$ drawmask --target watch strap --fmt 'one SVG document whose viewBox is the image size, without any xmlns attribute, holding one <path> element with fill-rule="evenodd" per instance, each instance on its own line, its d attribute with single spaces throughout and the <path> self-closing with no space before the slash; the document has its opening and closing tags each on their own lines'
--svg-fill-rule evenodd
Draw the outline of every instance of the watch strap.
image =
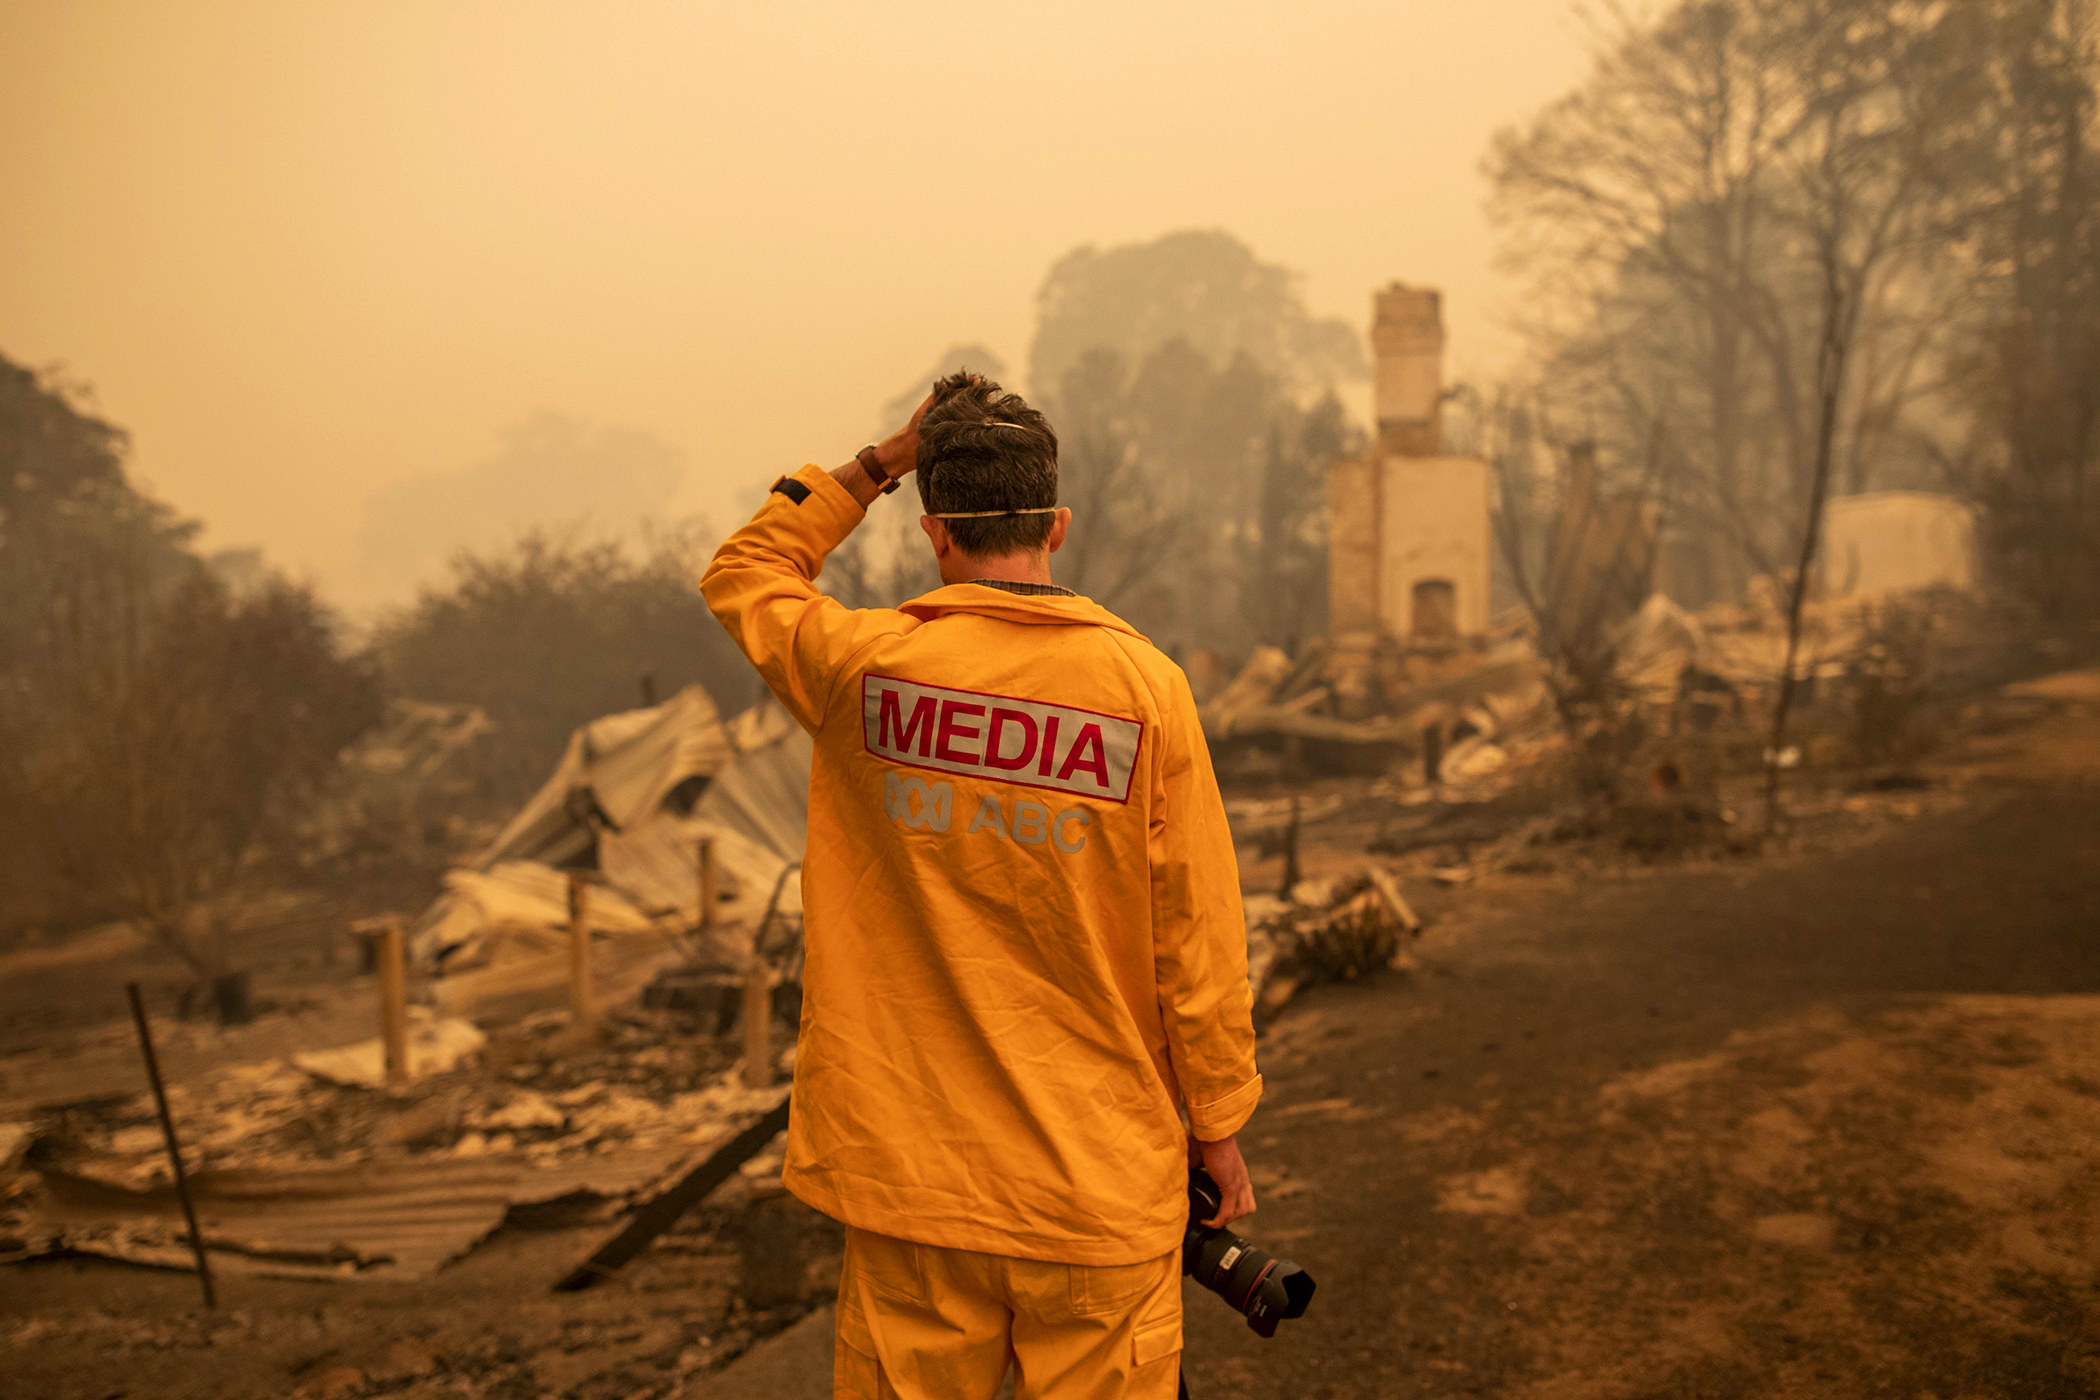
<svg viewBox="0 0 2100 1400">
<path fill-rule="evenodd" d="M 885 472 L 877 462 L 875 445 L 871 444 L 858 451 L 856 457 L 869 477 L 880 484 L 881 494 L 889 494 L 898 488 L 899 480 Z"/>
</svg>

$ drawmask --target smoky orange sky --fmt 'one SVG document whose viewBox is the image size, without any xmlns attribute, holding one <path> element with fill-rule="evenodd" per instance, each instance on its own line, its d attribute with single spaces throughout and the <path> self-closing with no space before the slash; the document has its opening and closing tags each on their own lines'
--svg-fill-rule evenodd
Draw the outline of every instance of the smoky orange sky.
<svg viewBox="0 0 2100 1400">
<path fill-rule="evenodd" d="M 487 462 L 507 429 L 550 411 L 665 446 L 666 511 L 728 524 L 771 476 L 807 460 L 841 462 L 870 437 L 879 408 L 955 342 L 984 341 L 1021 377 L 1043 272 L 1075 244 L 1125 244 L 1184 228 L 1224 228 L 1303 277 L 1311 308 L 1363 325 L 1372 287 L 1395 277 L 1445 288 L 1454 371 L 1490 367 L 1509 352 L 1497 326 L 1512 289 L 1495 275 L 1478 165 L 1491 134 L 1574 85 L 1589 63 L 1567 0 L 1364 3 L 743 4 L 157 3 L 14 0 L 0 19 L 0 354 L 94 385 L 101 412 L 133 433 L 136 477 L 207 528 L 207 547 L 252 545 L 354 609 L 405 597 L 412 579 L 375 564 L 364 529 L 375 491 Z"/>
</svg>

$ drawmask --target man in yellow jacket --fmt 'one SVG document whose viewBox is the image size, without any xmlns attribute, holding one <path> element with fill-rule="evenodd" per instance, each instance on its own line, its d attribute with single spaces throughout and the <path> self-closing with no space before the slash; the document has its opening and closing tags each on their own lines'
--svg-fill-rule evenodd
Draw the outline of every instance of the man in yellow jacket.
<svg viewBox="0 0 2100 1400">
<path fill-rule="evenodd" d="M 990 1400 L 1011 1362 L 1021 1398 L 1174 1396 L 1181 1343 L 1180 1257 L 1188 1163 L 1199 1156 L 1224 1191 L 1220 1225 L 1255 1208 L 1236 1136 L 1259 1099 L 1235 854 L 1188 684 L 1179 669 L 1113 613 L 1050 582 L 1049 561 L 1071 523 L 1057 503 L 1056 438 L 1044 416 L 993 383 L 963 374 L 942 380 L 904 429 L 830 473 L 812 465 L 777 482 L 754 519 L 722 544 L 701 584 L 712 610 L 815 742 L 804 888 L 804 997 L 783 1181 L 797 1197 L 849 1227 L 837 1319 L 836 1394 Z M 914 470 L 943 587 L 895 609 L 849 610 L 816 590 L 814 579 L 875 498 Z"/>
</svg>

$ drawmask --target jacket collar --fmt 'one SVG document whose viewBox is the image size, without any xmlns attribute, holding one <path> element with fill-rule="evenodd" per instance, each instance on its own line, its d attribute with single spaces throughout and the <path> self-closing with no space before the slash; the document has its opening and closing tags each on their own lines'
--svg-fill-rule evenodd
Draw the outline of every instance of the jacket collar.
<svg viewBox="0 0 2100 1400">
<path fill-rule="evenodd" d="M 941 587 L 901 605 L 899 611 L 926 622 L 948 614 L 969 614 L 1026 624 L 1102 626 L 1144 639 L 1131 625 L 1086 597 L 1022 596 L 979 584 L 968 583 Z"/>
</svg>

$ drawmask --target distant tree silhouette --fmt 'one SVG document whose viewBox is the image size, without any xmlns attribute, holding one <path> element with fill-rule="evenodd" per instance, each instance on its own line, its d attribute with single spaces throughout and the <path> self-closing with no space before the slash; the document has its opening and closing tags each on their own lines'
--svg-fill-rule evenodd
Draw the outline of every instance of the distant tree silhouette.
<svg viewBox="0 0 2100 1400">
<path fill-rule="evenodd" d="M 1076 512 L 1059 577 L 1121 612 L 1170 652 L 1204 647 L 1233 656 L 1254 644 L 1305 641 L 1325 624 L 1324 471 L 1332 455 L 1353 445 L 1332 387 L 1366 373 L 1362 334 L 1348 321 L 1315 318 L 1306 308 L 1294 273 L 1259 259 L 1245 244 L 1222 230 L 1191 230 L 1120 248 L 1077 248 L 1052 265 L 1039 291 L 1029 370 L 1033 391 L 1061 432 L 1062 497 Z"/>
<path fill-rule="evenodd" d="M 1088 245 L 1072 250 L 1051 267 L 1037 294 L 1037 323 L 1030 351 L 1029 382 L 1037 393 L 1055 393 L 1066 374 L 1089 349 L 1102 348 L 1118 353 L 1128 365 L 1141 365 L 1161 346 L 1180 339 L 1216 365 L 1230 365 L 1242 354 L 1292 392 L 1313 391 L 1366 373 L 1361 332 L 1348 321 L 1315 318 L 1307 312 L 1293 272 L 1261 261 L 1245 244 L 1223 230 L 1186 230 L 1146 242 L 1102 250 Z"/>
<path fill-rule="evenodd" d="M 495 793 L 509 801 L 529 795 L 548 774 L 573 729 L 589 719 L 642 704 L 642 676 L 651 676 L 659 699 L 694 681 L 703 684 L 726 716 L 757 701 L 761 682 L 708 610 L 696 587 L 708 553 L 697 529 L 655 538 L 640 556 L 619 544 L 536 530 L 502 551 L 459 554 L 446 585 L 424 590 L 415 603 L 381 623 L 374 641 L 390 691 L 408 698 L 479 705 L 496 727 L 487 745 Z"/>
<path fill-rule="evenodd" d="M 215 965 L 215 929 L 228 900 L 255 880 L 282 877 L 270 857 L 288 854 L 297 821 L 334 771 L 338 752 L 377 718 L 380 699 L 368 666 L 345 653 L 332 617 L 309 592 L 270 574 L 251 577 L 238 595 L 186 547 L 195 529 L 125 482 L 122 432 L 88 414 L 60 387 L 0 360 L 0 496 L 8 501 L 0 559 L 8 607 L 0 622 L 0 810 L 13 918 L 130 917 L 146 927 L 201 974 Z"/>
</svg>

